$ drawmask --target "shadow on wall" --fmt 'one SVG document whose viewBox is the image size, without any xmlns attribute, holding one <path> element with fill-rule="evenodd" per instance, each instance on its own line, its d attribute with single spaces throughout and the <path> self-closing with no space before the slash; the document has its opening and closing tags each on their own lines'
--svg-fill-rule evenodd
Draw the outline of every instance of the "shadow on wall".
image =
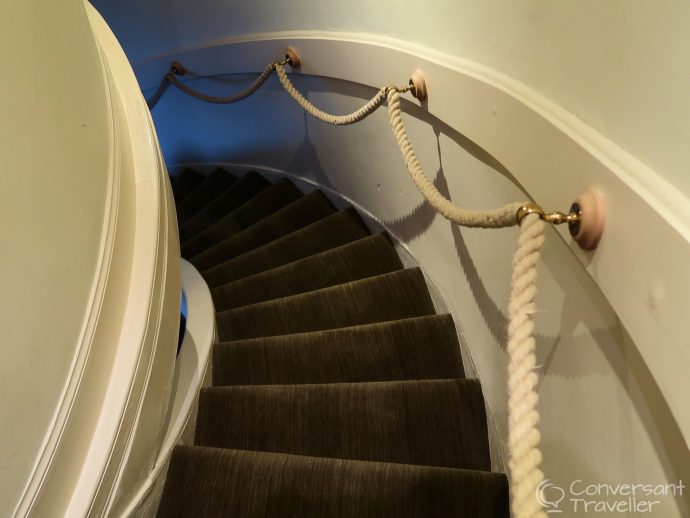
<svg viewBox="0 0 690 518">
<path fill-rule="evenodd" d="M 582 271 L 574 256 L 569 253 L 557 255 L 553 249 L 564 249 L 561 236 L 552 228 L 548 228 L 543 263 L 548 272 L 566 295 L 561 305 L 559 334 L 536 334 L 538 356 L 545 359 L 541 367 L 542 377 L 570 379 L 603 376 L 613 371 L 629 398 L 656 450 L 668 480 L 690 480 L 690 466 L 687 462 L 687 445 L 662 394 L 637 349 L 596 285 Z M 528 197 L 511 173 L 496 159 L 463 135 L 426 111 L 416 103 L 405 99 L 402 104 L 406 116 L 415 118 L 431 126 L 436 136 L 439 167 L 432 179 L 435 186 L 445 197 L 450 198 L 450 191 L 444 172 L 440 136 L 444 135 L 476 159 L 508 179 Z M 463 236 L 464 229 L 448 222 L 461 268 L 484 321 L 501 347 L 505 347 L 508 318 L 486 289 Z M 408 242 L 425 233 L 438 215 L 427 202 L 423 202 L 401 217 L 382 222 L 401 242 Z M 312 170 L 318 184 L 337 190 L 319 163 L 318 154 L 307 132 L 308 115 L 303 113 L 305 136 L 290 165 L 297 171 Z M 328 88 L 318 82 L 310 83 L 310 91 L 328 92 L 366 100 L 374 94 L 373 89 L 346 82 L 328 82 Z M 571 458 L 573 467 L 581 464 L 583 477 L 595 480 L 595 474 L 587 475 L 586 464 Z M 678 499 L 679 506 L 688 514 L 688 494 Z M 601 363 L 581 360 L 586 357 L 595 357 L 601 353 L 605 358 Z M 582 299 L 593 303 L 590 308 L 581 308 Z M 567 455 L 557 444 L 553 451 L 563 452 L 562 462 Z"/>
<path fill-rule="evenodd" d="M 542 380 L 580 380 L 585 383 L 614 374 L 638 416 L 659 457 L 668 480 L 690 480 L 685 441 L 653 378 L 610 307 L 570 253 L 564 253 L 563 239 L 552 229 L 548 229 L 540 276 L 549 276 L 566 296 L 554 306 L 562 308 L 560 315 L 548 315 L 559 324 L 557 334 L 542 333 L 537 335 L 538 358 L 543 358 Z M 217 107 L 186 98 L 172 89 L 153 112 L 167 163 L 236 163 L 259 164 L 310 176 L 317 183 L 336 192 L 341 191 L 323 166 L 312 134 L 320 125 L 311 123 L 311 117 L 290 101 L 273 77 L 255 96 L 237 105 Z M 458 263 L 486 327 L 500 346 L 505 347 L 507 316 L 487 287 L 472 253 L 473 232 L 448 223 Z M 416 103 L 405 99 L 403 103 L 404 116 L 419 120 L 432 128 L 435 134 L 439 165 L 432 180 L 437 189 L 450 198 L 450 188 L 444 171 L 441 136 L 447 138 L 477 160 L 497 172 L 519 189 L 514 177 L 495 158 L 439 119 L 430 115 Z M 383 220 L 383 224 L 402 242 L 409 242 L 425 234 L 438 216 L 428 203 L 421 202 L 403 215 Z M 318 93 L 368 101 L 375 93 L 374 89 L 353 83 L 295 76 L 295 85 L 306 95 Z M 213 94 L 227 93 L 245 86 L 252 76 L 225 76 L 195 80 L 195 86 Z M 587 478 L 587 461 L 565 448 L 550 437 L 544 447 L 560 454 L 559 462 L 568 462 Z M 186 110 L 182 121 L 178 103 Z M 590 307 L 582 307 L 582 300 L 591 301 Z M 537 329 L 546 329 L 539 322 L 537 313 Z M 390 132 L 387 126 L 380 131 Z"/>
<path fill-rule="evenodd" d="M 326 173 L 320 168 L 318 157 L 307 131 L 309 115 L 290 100 L 292 110 L 276 104 L 289 98 L 273 76 L 261 89 L 250 98 L 232 105 L 213 105 L 189 98 L 174 88 L 170 88 L 153 111 L 154 120 L 166 162 L 170 164 L 223 162 L 252 162 L 246 158 L 265 158 L 272 153 L 291 153 L 294 170 L 313 172 L 317 180 L 326 186 L 333 187 Z M 406 115 L 419 120 L 432 127 L 437 137 L 442 134 L 449 138 L 477 159 L 518 185 L 517 181 L 500 162 L 466 137 L 427 111 L 415 101 L 403 97 L 401 105 Z M 367 101 L 375 95 L 376 89 L 355 83 L 295 75 L 292 79 L 295 85 L 304 95 L 324 93 Z M 228 95 L 245 87 L 256 76 L 243 74 L 206 77 L 198 77 L 190 82 L 193 87 L 212 95 Z M 303 124 L 303 141 L 299 148 L 288 151 L 270 145 L 286 135 L 294 135 L 295 114 L 301 114 Z M 242 126 L 228 127 L 228 120 L 242 120 Z M 155 88 L 144 91 L 146 97 L 153 94 Z M 262 150 L 263 156 L 257 157 L 257 150 Z"/>
<path fill-rule="evenodd" d="M 662 462 L 668 481 L 690 480 L 690 465 L 687 461 L 687 445 L 659 388 L 636 347 L 594 282 L 582 275 L 581 267 L 572 254 L 561 254 L 555 261 L 556 253 L 550 253 L 549 248 L 562 247 L 562 237 L 552 228 L 548 228 L 543 264 L 566 295 L 561 306 L 559 333 L 554 335 L 536 334 L 538 357 L 545 359 L 540 367 L 542 377 L 575 378 L 603 375 L 613 371 L 630 399 Z M 486 289 L 463 235 L 467 230 L 448 222 L 461 268 L 484 321 L 498 343 L 505 349 L 508 318 Z M 451 197 L 443 166 L 443 159 L 439 137 L 443 133 L 477 159 L 501 173 L 515 183 L 513 176 L 494 158 L 445 124 L 431 121 L 437 138 L 437 151 L 440 166 L 433 180 L 435 187 L 447 198 Z M 385 222 L 386 226 L 406 241 L 424 233 L 437 215 L 425 201 L 403 217 Z M 592 347 L 604 355 L 606 363 L 583 362 L 581 358 L 589 356 Z M 679 506 L 690 516 L 690 496 L 686 494 L 678 499 Z M 584 479 L 595 480 L 595 475 L 586 476 L 586 463 L 582 463 L 581 473 Z M 591 300 L 593 307 L 581 308 L 581 300 Z M 409 102 L 414 108 L 404 111 L 414 113 L 420 111 L 417 106 Z M 573 457 L 571 465 L 578 466 L 578 460 Z M 567 461 L 565 452 L 560 462 Z M 554 451 L 563 451 L 556 444 Z M 585 277 L 584 283 L 577 282 Z"/>
</svg>

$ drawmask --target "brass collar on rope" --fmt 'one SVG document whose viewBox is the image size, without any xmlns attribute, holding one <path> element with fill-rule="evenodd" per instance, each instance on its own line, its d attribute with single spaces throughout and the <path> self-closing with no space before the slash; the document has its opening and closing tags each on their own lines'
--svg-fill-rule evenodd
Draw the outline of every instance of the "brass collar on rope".
<svg viewBox="0 0 690 518">
<path fill-rule="evenodd" d="M 578 234 L 582 220 L 582 211 L 579 203 L 573 203 L 568 214 L 558 212 L 546 213 L 542 207 L 535 203 L 527 203 L 519 208 L 516 213 L 516 220 L 519 226 L 526 216 L 530 214 L 536 214 L 544 221 L 556 225 L 568 223 L 570 233 L 574 236 Z"/>
</svg>

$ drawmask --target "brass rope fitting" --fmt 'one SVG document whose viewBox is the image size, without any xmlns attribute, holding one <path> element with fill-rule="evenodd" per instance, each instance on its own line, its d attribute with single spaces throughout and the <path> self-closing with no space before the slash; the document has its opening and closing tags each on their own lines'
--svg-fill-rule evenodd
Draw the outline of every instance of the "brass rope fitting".
<svg viewBox="0 0 690 518">
<path fill-rule="evenodd" d="M 560 212 L 545 213 L 541 206 L 535 203 L 527 203 L 519 208 L 516 214 L 516 220 L 519 226 L 526 216 L 530 214 L 536 214 L 544 221 L 556 225 L 568 223 L 570 233 L 574 236 L 579 232 L 580 226 L 582 219 L 582 212 L 579 204 L 575 203 L 572 205 L 568 214 Z"/>
<path fill-rule="evenodd" d="M 286 50 L 285 58 L 286 62 L 283 64 L 287 64 L 294 68 L 301 68 L 301 60 L 300 56 L 298 52 L 295 48 L 290 46 Z"/>
<path fill-rule="evenodd" d="M 544 211 L 538 204 L 534 203 L 527 203 L 519 208 L 516 213 L 516 220 L 518 225 L 520 225 L 522 221 L 527 215 L 532 214 L 538 214 L 543 221 L 545 215 Z"/>
</svg>

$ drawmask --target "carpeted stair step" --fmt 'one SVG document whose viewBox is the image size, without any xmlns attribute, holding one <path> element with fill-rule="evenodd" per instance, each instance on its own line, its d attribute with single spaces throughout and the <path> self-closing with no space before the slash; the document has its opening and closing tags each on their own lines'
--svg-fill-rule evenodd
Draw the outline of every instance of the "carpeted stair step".
<svg viewBox="0 0 690 518">
<path fill-rule="evenodd" d="M 387 322 L 319 331 L 219 343 L 213 347 L 212 372 L 213 384 L 217 386 L 244 385 L 301 384 L 463 378 L 464 374 L 456 330 L 451 315 L 434 315 Z"/>
<path fill-rule="evenodd" d="M 200 173 L 188 168 L 183 170 L 180 174 L 173 178 L 171 180 L 173 195 L 176 205 L 178 205 L 198 186 L 202 183 L 205 177 Z"/>
<path fill-rule="evenodd" d="M 305 332 L 394 320 L 434 314 L 434 308 L 421 271 L 417 267 L 314 291 L 218 312 L 216 316 L 219 339 L 223 341 Z"/>
<path fill-rule="evenodd" d="M 209 175 L 204 179 L 202 183 L 187 196 L 177 207 L 178 225 L 181 227 L 187 220 L 220 195 L 224 191 L 232 185 L 237 179 L 233 174 L 221 168 L 217 168 Z"/>
<path fill-rule="evenodd" d="M 395 249 L 386 235 L 378 234 L 288 264 L 277 268 L 226 284 L 212 290 L 212 295 L 216 312 L 255 303 L 315 290 L 403 269 L 403 267 Z"/>
<path fill-rule="evenodd" d="M 336 212 L 336 208 L 325 196 L 321 191 L 313 191 L 288 205 L 241 231 L 236 233 L 188 260 L 200 270 L 204 270 L 263 245 L 328 216 Z"/>
<path fill-rule="evenodd" d="M 270 183 L 256 172 L 249 172 L 237 181 L 188 220 L 180 229 L 180 242 L 184 243 L 220 219 L 233 211 L 270 186 Z"/>
<path fill-rule="evenodd" d="M 486 418 L 481 387 L 477 380 L 451 379 L 380 382 L 214 387 L 203 389 L 200 394 L 195 438 L 195 445 L 357 460 L 363 460 L 483 470 L 490 470 L 490 464 Z"/>
<path fill-rule="evenodd" d="M 331 215 L 255 249 L 203 271 L 202 275 L 211 289 L 233 281 L 272 269 L 329 249 L 366 237 L 369 233 L 361 218 L 353 208 L 349 208 Z"/>
<path fill-rule="evenodd" d="M 438 518 L 458 517 L 508 518 L 508 487 L 505 475 L 489 472 L 376 462 L 369 462 L 200 447 L 177 446 L 173 454 L 158 514 L 162 518 L 276 517 L 287 518 Z"/>
<path fill-rule="evenodd" d="M 195 256 L 210 247 L 272 214 L 303 196 L 301 192 L 289 181 L 284 179 L 266 189 L 198 234 L 183 243 L 181 248 L 183 258 L 189 258 Z"/>
</svg>

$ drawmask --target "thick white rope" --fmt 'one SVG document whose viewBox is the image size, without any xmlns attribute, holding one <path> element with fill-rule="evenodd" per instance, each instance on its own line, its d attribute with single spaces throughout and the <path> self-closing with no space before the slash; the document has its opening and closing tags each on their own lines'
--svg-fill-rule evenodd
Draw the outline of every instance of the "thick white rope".
<svg viewBox="0 0 690 518">
<path fill-rule="evenodd" d="M 309 101 L 294 87 L 281 63 L 276 62 L 268 65 L 252 84 L 237 94 L 230 96 L 212 96 L 195 90 L 179 80 L 174 72 L 169 72 L 163 79 L 184 93 L 190 96 L 208 103 L 221 104 L 229 104 L 245 99 L 257 91 L 275 71 L 284 90 L 307 112 L 326 123 L 334 125 L 348 125 L 361 121 L 376 110 L 384 103 L 389 87 L 381 88 L 374 97 L 361 108 L 352 113 L 343 115 L 333 115 L 319 109 Z M 155 101 L 152 104 L 158 101 L 165 88 L 161 87 L 154 97 Z M 407 92 L 408 88 L 403 90 Z"/>
<path fill-rule="evenodd" d="M 537 491 L 545 476 L 539 467 L 543 456 L 539 450 L 540 434 L 538 428 L 539 421 L 536 364 L 533 314 L 537 275 L 536 268 L 544 238 L 544 221 L 536 214 L 530 214 L 521 220 L 521 231 L 512 265 L 511 293 L 508 310 L 509 316 L 507 351 L 509 355 L 508 378 L 508 402 L 511 504 L 514 518 L 542 518 L 546 516 L 537 497 Z M 410 143 L 402 120 L 399 93 L 395 90 L 388 90 L 388 107 L 390 124 L 408 170 L 416 186 L 431 205 L 448 219 L 463 226 L 471 227 L 494 228 L 516 225 L 516 212 L 524 203 L 511 204 L 494 210 L 472 211 L 461 208 L 443 196 L 425 174 Z"/>
<path fill-rule="evenodd" d="M 372 99 L 365 104 L 362 108 L 352 113 L 344 115 L 333 115 L 325 112 L 319 109 L 309 101 L 297 90 L 289 79 L 283 67 L 278 64 L 275 69 L 281 84 L 286 92 L 306 111 L 315 117 L 322 121 L 332 125 L 349 125 L 361 121 L 381 106 L 386 99 L 386 92 L 388 87 L 381 88 Z"/>
<path fill-rule="evenodd" d="M 538 403 L 534 327 L 532 317 L 536 292 L 536 267 L 544 237 L 544 223 L 537 214 L 529 214 L 522 219 L 520 236 L 512 265 L 511 293 L 509 302 L 508 353 L 509 433 L 511 505 L 514 518 L 542 518 L 546 516 L 537 497 L 537 491 L 545 476 L 539 467 L 541 462 Z M 387 99 L 390 125 L 408 171 L 419 191 L 434 208 L 450 221 L 466 227 L 491 228 L 511 227 L 517 224 L 516 213 L 524 203 L 515 203 L 489 210 L 468 210 L 460 207 L 442 195 L 426 175 L 412 148 L 402 118 L 399 94 L 411 89 L 392 86 L 382 87 L 371 100 L 356 112 L 344 115 L 333 115 L 320 110 L 303 96 L 290 81 L 281 63 L 273 63 L 266 68 L 255 82 L 246 89 L 233 97 L 212 97 L 192 90 L 171 74 L 170 82 L 182 91 L 206 102 L 223 103 L 235 102 L 253 94 L 275 70 L 285 91 L 306 111 L 321 121 L 334 125 L 346 125 L 360 121 L 372 113 Z"/>
<path fill-rule="evenodd" d="M 431 205 L 446 218 L 453 222 L 466 227 L 493 228 L 509 227 L 516 225 L 516 213 L 523 203 L 515 203 L 491 210 L 470 210 L 464 209 L 455 204 L 441 194 L 426 175 L 416 156 L 408 137 L 401 115 L 400 98 L 399 92 L 392 87 L 387 93 L 388 103 L 389 121 L 409 173 L 420 192 Z"/>
<path fill-rule="evenodd" d="M 519 241 L 512 263 L 511 293 L 508 309 L 509 318 L 507 351 L 509 355 L 508 376 L 508 402 L 510 469 L 511 507 L 515 518 L 542 518 L 546 517 L 536 493 L 545 478 L 540 466 L 543 457 L 539 448 L 540 438 L 538 423 L 540 418 L 537 406 L 538 401 L 536 363 L 533 314 L 535 310 L 534 299 L 536 295 L 537 265 L 544 240 L 544 223 L 537 214 L 530 214 L 522 219 Z"/>
<path fill-rule="evenodd" d="M 509 358 L 508 388 L 509 396 L 509 430 L 510 472 L 513 515 L 517 518 L 541 518 L 546 516 L 537 497 L 537 490 L 544 477 L 539 467 L 542 457 L 539 447 L 540 435 L 538 428 L 539 414 L 537 408 L 538 396 L 536 390 L 538 378 L 534 370 L 536 364 L 534 326 L 531 316 L 534 311 L 534 298 L 536 294 L 536 267 L 544 237 L 544 223 L 537 214 L 531 214 L 522 219 L 520 236 L 513 264 L 511 297 L 509 304 L 508 350 Z M 459 207 L 441 194 L 426 175 L 412 148 L 401 116 L 400 93 L 396 87 L 382 88 L 373 99 L 359 111 L 344 118 L 324 113 L 304 98 L 289 81 L 285 72 L 280 66 L 276 70 L 285 90 L 307 111 L 321 120 L 331 124 L 349 124 L 367 116 L 381 104 L 380 97 L 385 93 L 388 101 L 389 121 L 407 168 L 417 188 L 429 203 L 446 218 L 453 222 L 466 227 L 497 228 L 514 226 L 516 222 L 516 212 L 525 203 L 515 203 L 491 210 L 469 210 Z"/>
<path fill-rule="evenodd" d="M 408 170 L 417 188 L 432 206 L 445 217 L 451 221 L 466 227 L 495 228 L 514 226 L 516 222 L 516 212 L 523 204 L 515 203 L 493 210 L 472 211 L 461 208 L 443 196 L 436 188 L 426 175 L 414 152 L 401 117 L 400 91 L 408 91 L 409 87 L 401 88 L 389 86 L 380 89 L 369 102 L 357 111 L 347 115 L 337 116 L 323 112 L 302 96 L 290 81 L 284 69 L 280 66 L 276 66 L 276 72 L 284 89 L 302 108 L 323 122 L 335 125 L 345 125 L 360 121 L 375 111 L 387 97 L 390 124 Z"/>
<path fill-rule="evenodd" d="M 266 67 L 252 84 L 243 90 L 236 94 L 231 96 L 211 96 L 195 90 L 180 81 L 174 72 L 167 73 L 164 79 L 184 93 L 202 101 L 215 104 L 230 104 L 245 99 L 257 91 L 265 82 L 270 76 L 274 70 L 275 62 Z"/>
</svg>

